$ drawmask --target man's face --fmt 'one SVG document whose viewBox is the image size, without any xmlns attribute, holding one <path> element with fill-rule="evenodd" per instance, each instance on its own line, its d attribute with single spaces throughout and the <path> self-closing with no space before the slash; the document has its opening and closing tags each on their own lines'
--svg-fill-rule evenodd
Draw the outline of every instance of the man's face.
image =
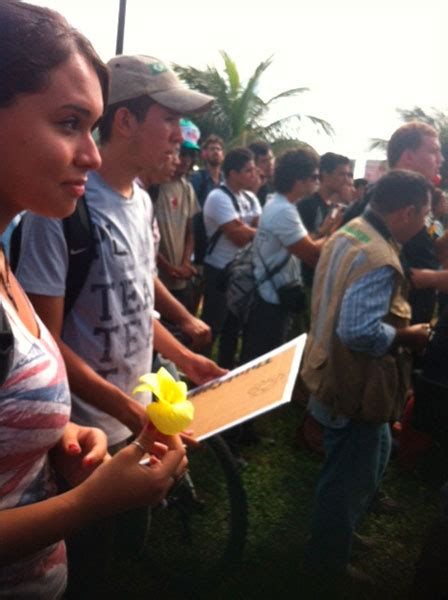
<svg viewBox="0 0 448 600">
<path fill-rule="evenodd" d="M 269 150 L 266 155 L 259 157 L 257 161 L 256 165 L 260 172 L 262 179 L 268 180 L 272 179 L 274 171 L 275 163 L 275 158 L 271 150 Z"/>
<path fill-rule="evenodd" d="M 230 171 L 233 175 L 233 182 L 236 187 L 242 190 L 249 190 L 253 189 L 256 184 L 257 180 L 257 169 L 253 160 L 249 160 L 242 168 L 240 171 Z"/>
<path fill-rule="evenodd" d="M 221 166 L 224 160 L 224 154 L 222 146 L 218 143 L 210 143 L 202 152 L 202 157 L 205 163 L 213 167 L 217 167 Z"/>
<path fill-rule="evenodd" d="M 435 177 L 439 174 L 440 168 L 443 161 L 443 157 L 441 153 L 441 148 L 439 140 L 436 136 L 424 136 L 420 147 L 415 150 L 407 150 L 406 153 L 407 164 L 405 166 L 409 169 L 417 172 L 423 175 L 428 181 L 433 182 Z"/>
<path fill-rule="evenodd" d="M 330 173 L 322 173 L 322 186 L 326 188 L 329 193 L 341 193 L 344 186 L 351 183 L 352 176 L 349 164 L 345 165 L 341 164 L 336 167 L 334 171 Z"/>
<path fill-rule="evenodd" d="M 186 152 L 181 150 L 179 157 L 179 161 L 176 170 L 176 174 L 178 177 L 187 176 L 190 172 L 195 162 L 195 153 L 193 150 Z"/>
<path fill-rule="evenodd" d="M 426 204 L 418 211 L 413 205 L 402 210 L 403 215 L 400 220 L 401 230 L 396 236 L 397 240 L 402 244 L 408 241 L 423 229 L 425 225 L 425 220 L 430 211 L 431 201 L 429 193 Z"/>
<path fill-rule="evenodd" d="M 177 153 L 177 149 L 183 140 L 181 130 L 179 124 L 179 114 L 159 104 L 151 105 L 143 122 L 134 124 L 134 133 L 132 141 L 132 155 L 139 169 L 145 170 L 155 168 L 162 168 L 168 161 L 172 160 L 172 154 Z"/>
</svg>

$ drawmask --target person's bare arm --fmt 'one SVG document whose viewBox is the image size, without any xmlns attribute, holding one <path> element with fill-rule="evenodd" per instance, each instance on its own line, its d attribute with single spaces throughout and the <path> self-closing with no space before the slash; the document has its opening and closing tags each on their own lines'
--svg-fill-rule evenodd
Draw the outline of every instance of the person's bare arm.
<svg viewBox="0 0 448 600">
<path fill-rule="evenodd" d="M 132 444 L 98 467 L 91 476 L 79 485 L 68 492 L 30 505 L 0 511 L 0 565 L 8 564 L 50 545 L 70 535 L 95 519 L 109 516 L 116 513 L 146 505 L 155 506 L 162 500 L 176 479 L 183 474 L 187 465 L 184 448 L 179 436 L 164 436 L 148 425 L 143 431 L 137 440 L 151 456 L 151 467 L 139 464 L 143 454 L 141 448 Z"/>
<path fill-rule="evenodd" d="M 429 323 L 421 323 L 419 324 L 411 325 L 407 327 L 397 329 L 394 343 L 408 347 L 416 351 L 423 351 L 427 344 L 431 329 Z"/>
<path fill-rule="evenodd" d="M 443 235 L 435 240 L 435 245 L 438 258 L 441 264 L 445 264 L 448 258 L 448 230 Z"/>
<path fill-rule="evenodd" d="M 220 226 L 220 229 L 224 235 L 230 239 L 234 244 L 240 247 L 244 246 L 252 240 L 256 232 L 256 228 L 249 226 L 238 220 L 235 219 L 231 221 Z"/>
<path fill-rule="evenodd" d="M 227 370 L 220 367 L 213 361 L 203 356 L 193 352 L 184 346 L 159 322 L 155 320 L 154 325 L 154 348 L 166 358 L 174 362 L 187 377 L 195 383 L 199 385 L 226 374 Z"/>
<path fill-rule="evenodd" d="M 99 375 L 60 338 L 61 334 L 63 318 L 64 298 L 30 294 L 28 295 L 37 313 L 45 324 L 57 342 L 65 363 L 71 390 L 84 401 L 114 417 L 131 429 L 137 435 L 147 422 L 147 416 L 143 406 L 123 392 L 116 386 Z"/>
<path fill-rule="evenodd" d="M 448 269 L 441 270 L 423 269 L 411 269 L 411 279 L 415 288 L 420 289 L 429 288 L 436 289 L 441 292 L 448 293 Z"/>
<path fill-rule="evenodd" d="M 196 274 L 196 270 L 191 264 L 191 258 L 193 253 L 194 247 L 194 240 L 193 229 L 192 218 L 188 219 L 186 234 L 184 246 L 184 250 L 182 260 L 182 266 L 186 267 L 191 271 L 191 275 Z"/>
<path fill-rule="evenodd" d="M 155 276 L 154 280 L 155 294 L 155 308 L 162 316 L 166 320 L 178 326 L 184 334 L 191 338 L 193 347 L 198 349 L 207 345 L 211 342 L 211 331 L 208 325 L 193 315 L 173 296 L 159 278 Z"/>
<path fill-rule="evenodd" d="M 168 275 L 174 278 L 182 279 L 180 268 L 174 266 L 159 252 L 157 256 L 157 267 Z"/>
<path fill-rule="evenodd" d="M 289 252 L 311 267 L 315 266 L 319 258 L 322 247 L 327 238 L 322 238 L 318 240 L 314 240 L 308 235 L 297 242 L 287 247 Z"/>
</svg>

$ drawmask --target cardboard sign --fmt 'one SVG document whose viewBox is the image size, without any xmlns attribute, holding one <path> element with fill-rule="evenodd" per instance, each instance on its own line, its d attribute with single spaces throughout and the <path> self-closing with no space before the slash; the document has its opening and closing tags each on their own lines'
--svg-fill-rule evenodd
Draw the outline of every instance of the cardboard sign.
<svg viewBox="0 0 448 600">
<path fill-rule="evenodd" d="M 232 427 L 290 401 L 307 336 L 303 334 L 278 348 L 241 366 L 222 377 L 190 391 L 188 396 L 195 406 L 195 415 L 191 428 L 196 439 L 201 440 Z"/>
</svg>

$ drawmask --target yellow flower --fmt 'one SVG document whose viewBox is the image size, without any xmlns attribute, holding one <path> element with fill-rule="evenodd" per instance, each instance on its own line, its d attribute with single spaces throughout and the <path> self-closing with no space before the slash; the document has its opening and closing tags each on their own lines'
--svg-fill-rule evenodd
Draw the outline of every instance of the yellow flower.
<svg viewBox="0 0 448 600">
<path fill-rule="evenodd" d="M 139 378 L 140 384 L 133 390 L 133 394 L 148 391 L 153 393 L 156 397 L 158 401 L 148 404 L 146 410 L 150 420 L 159 431 L 167 435 L 173 435 L 182 431 L 190 425 L 194 416 L 194 408 L 192 403 L 186 399 L 187 386 L 184 382 L 175 380 L 165 368 L 161 367 L 157 373 L 152 373 L 146 374 Z"/>
</svg>

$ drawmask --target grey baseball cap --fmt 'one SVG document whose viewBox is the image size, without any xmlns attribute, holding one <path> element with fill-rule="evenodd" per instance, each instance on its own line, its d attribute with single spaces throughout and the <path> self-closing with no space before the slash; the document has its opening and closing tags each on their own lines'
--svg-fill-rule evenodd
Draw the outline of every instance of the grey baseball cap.
<svg viewBox="0 0 448 600">
<path fill-rule="evenodd" d="M 175 73 L 162 61 L 154 57 L 139 55 L 128 56 L 122 54 L 111 59 L 108 64 L 111 74 L 111 82 L 109 98 L 109 105 L 146 95 L 167 108 L 183 114 L 202 112 L 209 109 L 214 100 L 212 96 L 188 89 L 179 79 Z"/>
</svg>

